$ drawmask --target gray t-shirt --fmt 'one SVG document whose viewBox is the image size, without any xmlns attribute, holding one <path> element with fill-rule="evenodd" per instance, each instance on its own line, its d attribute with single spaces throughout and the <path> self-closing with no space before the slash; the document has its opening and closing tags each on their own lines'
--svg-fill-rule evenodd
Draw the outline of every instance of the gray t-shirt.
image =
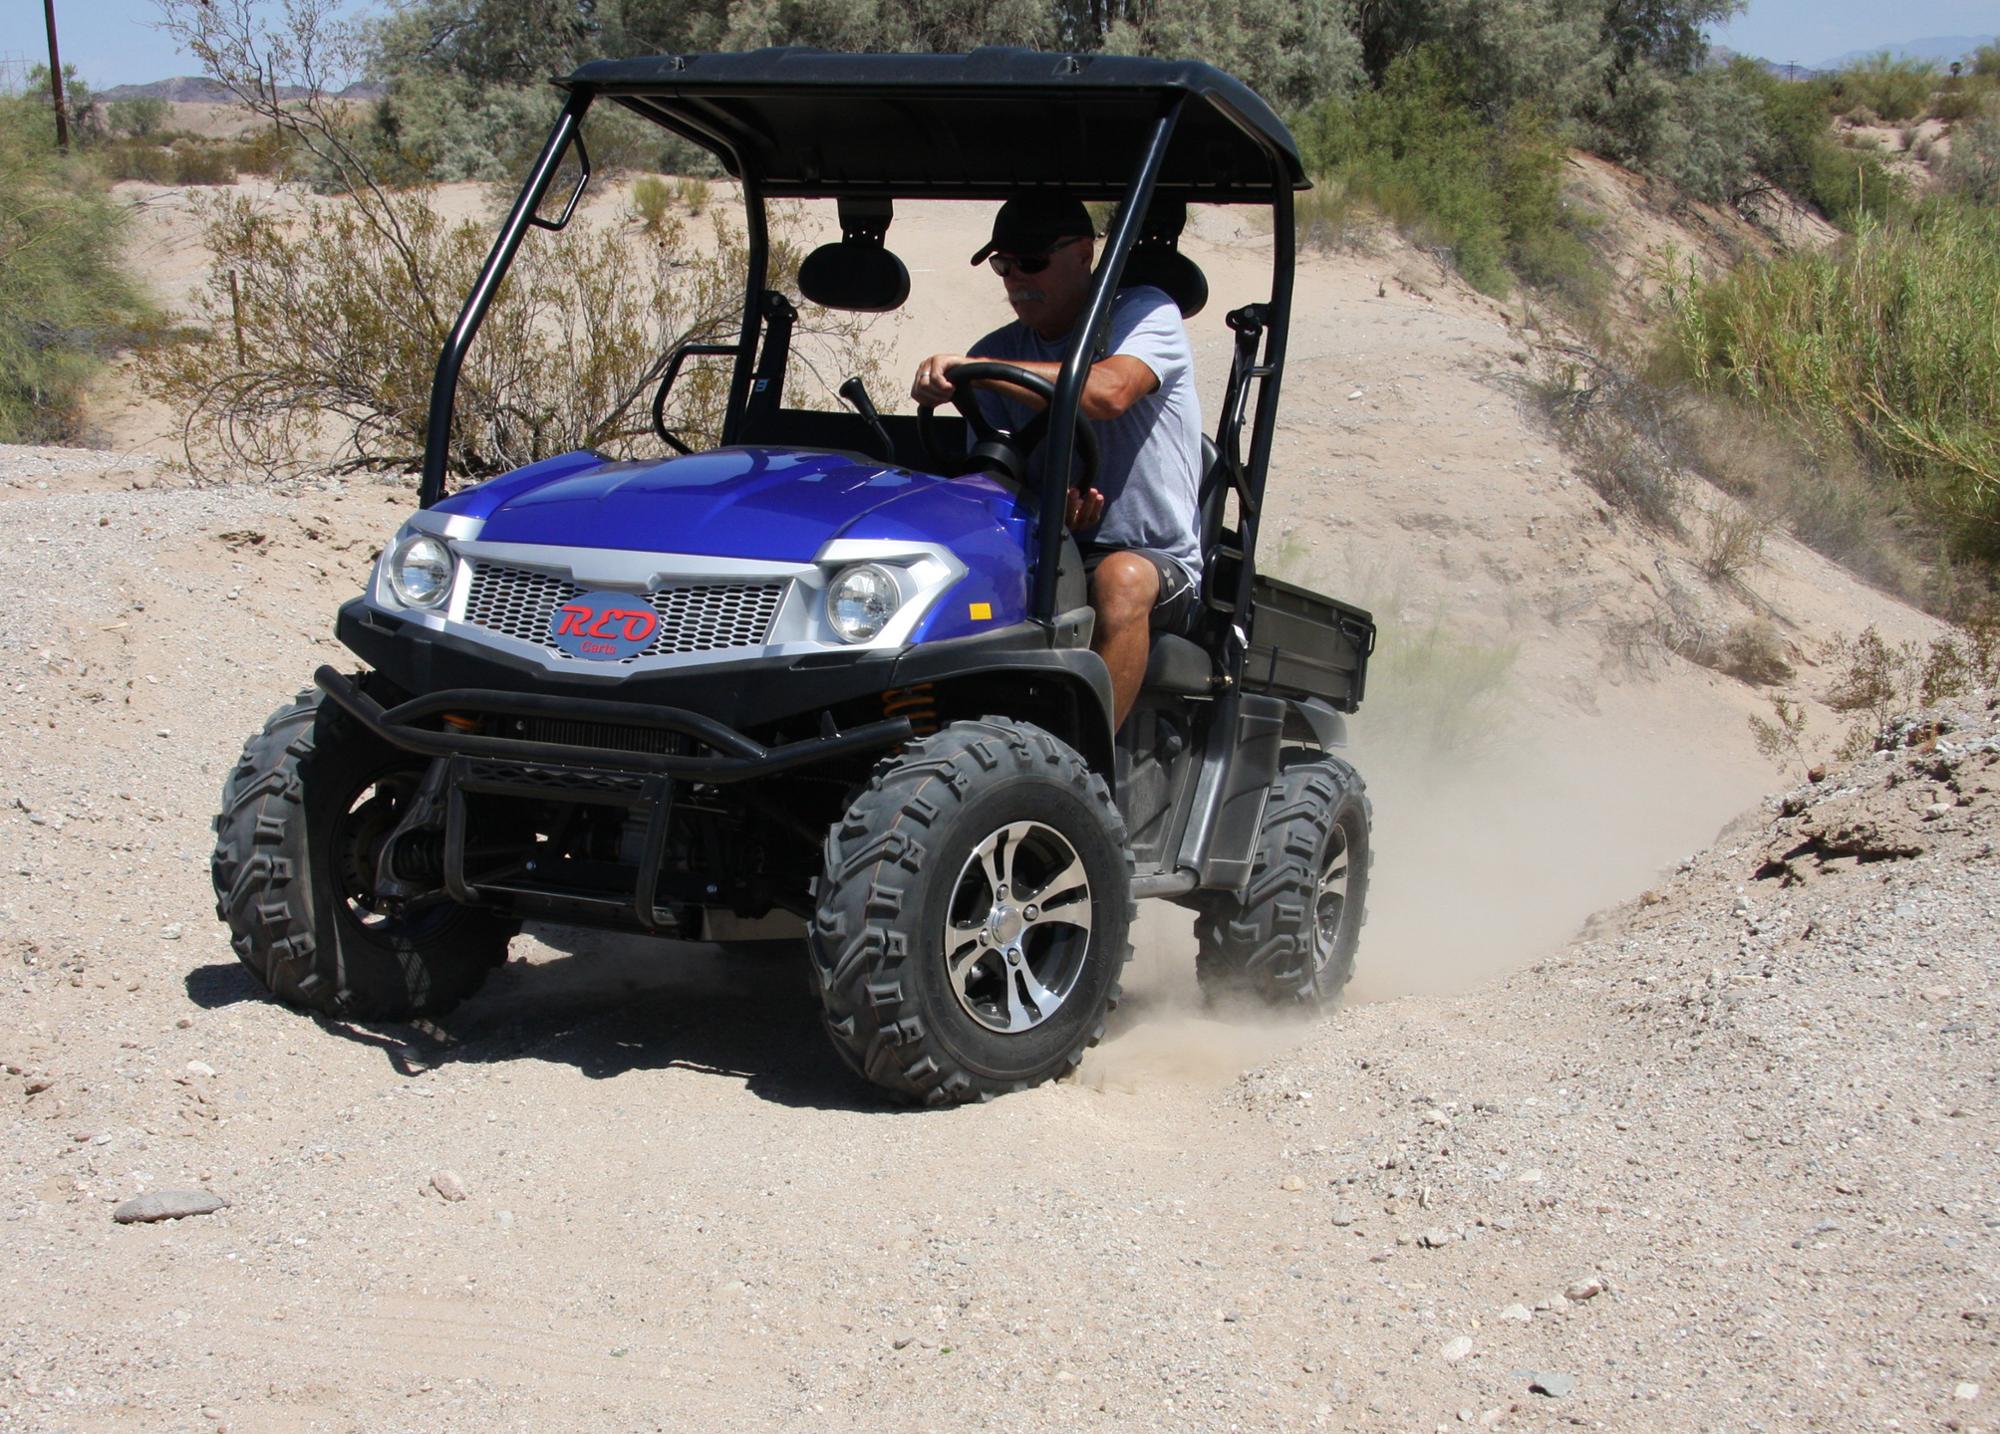
<svg viewBox="0 0 2000 1434">
<path fill-rule="evenodd" d="M 1159 389 L 1139 400 L 1120 418 L 1094 423 L 1101 456 L 1095 486 L 1106 495 L 1105 513 L 1097 528 L 1078 532 L 1079 541 L 1107 546 L 1149 548 L 1174 556 L 1198 579 L 1201 569 L 1197 516 L 1202 427 L 1189 338 L 1175 302 L 1152 285 L 1122 289 L 1114 300 L 1105 355 L 1126 355 L 1144 362 L 1159 380 Z M 1017 320 L 977 341 L 969 356 L 997 360 L 1062 361 L 1069 337 L 1051 342 Z M 979 390 L 978 399 L 991 420 L 1004 428 L 1016 429 L 1031 418 L 1035 410 L 988 390 Z M 1031 473 L 1039 477 L 1041 449 L 1030 460 Z"/>
</svg>

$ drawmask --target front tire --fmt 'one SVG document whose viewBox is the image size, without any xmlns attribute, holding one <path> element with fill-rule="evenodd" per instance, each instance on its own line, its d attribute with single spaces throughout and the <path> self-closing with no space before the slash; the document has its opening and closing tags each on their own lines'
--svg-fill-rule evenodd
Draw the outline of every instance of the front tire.
<svg viewBox="0 0 2000 1434">
<path fill-rule="evenodd" d="M 338 1017 L 391 1020 L 442 1014 L 477 989 L 493 966 L 503 963 L 512 926 L 489 913 L 447 904 L 404 917 L 373 911 L 370 901 L 376 845 L 392 831 L 423 772 L 425 762 L 377 740 L 315 690 L 276 712 L 250 741 L 225 783 L 211 868 L 219 916 L 229 925 L 235 953 L 269 991 L 287 1004 Z"/>
<path fill-rule="evenodd" d="M 1284 768 L 1271 789 L 1249 883 L 1241 900 L 1225 899 L 1208 906 L 1196 920 L 1197 974 L 1210 999 L 1250 993 L 1271 1005 L 1322 1010 L 1334 1005 L 1351 978 L 1365 909 L 1371 859 L 1371 810 L 1361 777 L 1349 763 L 1331 756 L 1315 756 Z"/>
<path fill-rule="evenodd" d="M 1105 1015 L 1119 999 L 1119 975 L 1130 953 L 1131 861 L 1123 823 L 1105 784 L 1072 749 L 1036 726 L 990 718 L 955 723 L 884 761 L 826 839 L 810 949 L 834 1047 L 855 1071 L 903 1101 L 936 1105 L 962 1103 L 1028 1087 L 1071 1071 L 1103 1033 Z"/>
</svg>

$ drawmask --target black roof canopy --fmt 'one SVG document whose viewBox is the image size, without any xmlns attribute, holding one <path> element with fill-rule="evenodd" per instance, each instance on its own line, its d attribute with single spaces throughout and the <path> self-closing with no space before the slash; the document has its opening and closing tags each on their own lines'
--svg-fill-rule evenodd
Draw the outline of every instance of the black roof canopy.
<svg viewBox="0 0 2000 1434">
<path fill-rule="evenodd" d="M 1295 142 L 1271 108 L 1239 80 L 1203 63 L 987 47 L 964 55 L 847 54 L 792 48 L 733 54 L 669 55 L 588 63 L 557 83 L 573 92 L 608 98 L 718 152 L 733 175 L 748 175 L 773 196 L 811 197 L 861 193 L 997 199 L 1023 188 L 1060 186 L 1086 198 L 1115 199 L 1122 195 L 1162 113 L 1179 101 L 1182 109 L 1158 184 L 1183 199 L 1214 202 L 1271 202 L 1277 186 L 1307 188 Z"/>
</svg>

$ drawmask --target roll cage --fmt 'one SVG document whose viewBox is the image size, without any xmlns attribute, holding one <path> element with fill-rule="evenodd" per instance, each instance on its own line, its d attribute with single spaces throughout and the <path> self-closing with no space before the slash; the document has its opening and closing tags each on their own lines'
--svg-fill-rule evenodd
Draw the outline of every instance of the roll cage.
<svg viewBox="0 0 2000 1434">
<path fill-rule="evenodd" d="M 1274 260 L 1270 298 L 1229 314 L 1237 343 L 1210 475 L 1203 492 L 1203 537 L 1211 548 L 1210 603 L 1225 613 L 1249 610 L 1254 553 L 1288 333 L 1294 262 L 1292 192 L 1308 187 L 1294 142 L 1278 117 L 1247 86 L 1211 66 L 1192 62 L 990 48 L 963 55 L 848 55 L 794 48 L 738 54 L 673 55 L 594 62 L 555 82 L 568 96 L 440 354 L 429 410 L 420 502 L 426 508 L 442 499 L 456 387 L 462 361 L 528 229 L 567 225 L 591 176 L 581 126 L 592 103 L 607 99 L 712 152 L 741 187 L 746 213 L 747 270 L 740 331 L 736 342 L 686 346 L 672 357 L 669 377 L 686 357 L 710 355 L 733 359 L 721 442 L 741 442 L 759 368 L 759 341 L 778 343 L 768 282 L 767 200 L 835 198 L 846 208 L 902 198 L 1002 200 L 1024 189 L 1059 189 L 1086 200 L 1122 200 L 1097 267 L 1088 306 L 1063 361 L 1050 415 L 1040 511 L 1057 512 L 1071 472 L 1077 409 L 1089 366 L 1102 350 L 1116 290 L 1139 243 L 1156 204 L 1233 203 L 1268 205 L 1273 210 Z M 1061 524 L 1040 526 L 1030 616 L 1047 627 L 1054 623 Z M 579 176 L 559 215 L 545 219 L 539 210 L 572 148 Z M 1232 679 L 1243 661 L 1240 639 L 1224 657 Z M 1236 529 L 1223 528 L 1223 510 L 1232 491 L 1236 498 Z M 1245 417 L 1250 427 L 1248 454 L 1240 450 Z"/>
</svg>

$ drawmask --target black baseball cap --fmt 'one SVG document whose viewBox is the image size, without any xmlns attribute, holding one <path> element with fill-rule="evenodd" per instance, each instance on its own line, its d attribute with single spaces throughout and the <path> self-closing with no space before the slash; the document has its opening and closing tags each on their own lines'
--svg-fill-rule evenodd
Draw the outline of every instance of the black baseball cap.
<svg viewBox="0 0 2000 1434">
<path fill-rule="evenodd" d="M 973 266 L 981 265 L 995 252 L 1017 255 L 1035 255 L 1050 251 L 1058 242 L 1071 237 L 1097 237 L 1084 202 L 1066 194 L 1035 192 L 1015 196 L 1004 203 L 995 218 L 990 240 L 970 259 Z"/>
</svg>

